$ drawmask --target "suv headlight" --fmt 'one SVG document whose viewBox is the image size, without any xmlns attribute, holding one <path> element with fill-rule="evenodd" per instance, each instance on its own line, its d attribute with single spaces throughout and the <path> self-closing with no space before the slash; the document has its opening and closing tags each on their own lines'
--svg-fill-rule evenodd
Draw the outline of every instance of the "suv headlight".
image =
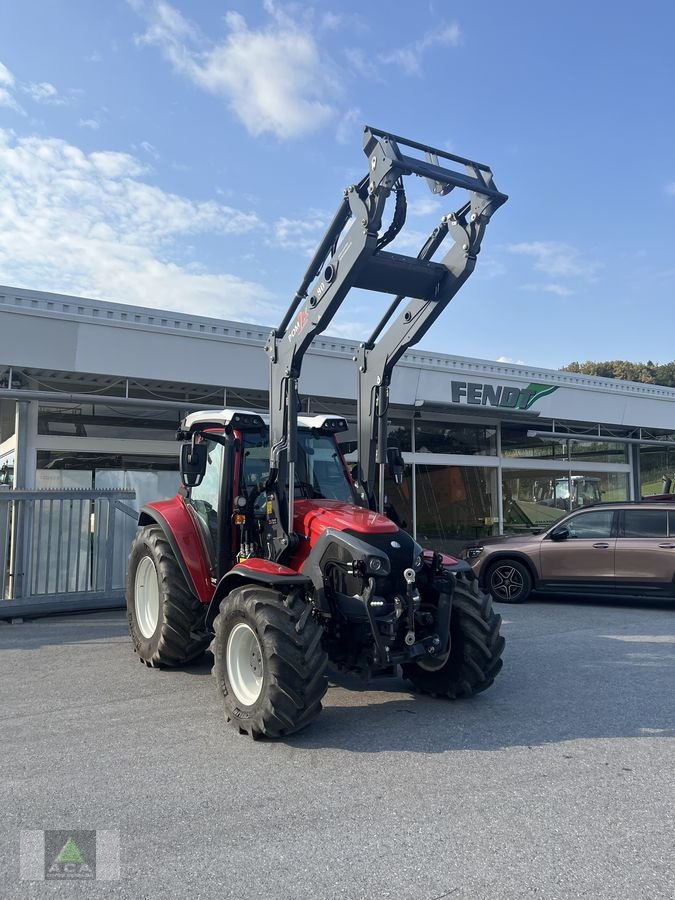
<svg viewBox="0 0 675 900">
<path fill-rule="evenodd" d="M 471 560 L 478 558 L 482 553 L 484 549 L 481 545 L 480 546 L 467 548 L 466 553 L 466 559 Z"/>
</svg>

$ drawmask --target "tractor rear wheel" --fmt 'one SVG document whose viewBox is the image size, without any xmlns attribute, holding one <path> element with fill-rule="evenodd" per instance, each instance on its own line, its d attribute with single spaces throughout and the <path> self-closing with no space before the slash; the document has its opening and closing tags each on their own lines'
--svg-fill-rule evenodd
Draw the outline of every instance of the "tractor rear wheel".
<svg viewBox="0 0 675 900">
<path fill-rule="evenodd" d="M 409 663 L 402 666 L 403 674 L 419 692 L 456 699 L 468 698 L 489 688 L 502 666 L 502 655 L 505 643 L 500 634 L 501 616 L 493 612 L 491 596 L 481 591 L 475 578 L 471 579 L 459 573 L 455 578 L 450 626 L 451 644 L 449 653 L 444 660 L 425 660 L 419 663 Z"/>
<path fill-rule="evenodd" d="M 173 552 L 161 528 L 150 524 L 139 531 L 132 545 L 129 558 L 126 589 L 127 617 L 135 652 L 146 665 L 156 667 L 183 665 L 201 655 L 208 645 L 209 637 L 204 624 L 204 607 L 189 589 Z"/>
<path fill-rule="evenodd" d="M 215 635 L 211 648 L 214 658 L 213 674 L 224 699 L 226 720 L 241 732 L 256 738 L 265 735 L 274 738 L 292 734 L 307 726 L 322 710 L 321 701 L 327 689 L 326 666 L 328 657 L 321 644 L 323 630 L 313 617 L 310 607 L 297 589 L 285 594 L 272 588 L 252 584 L 236 587 L 223 599 L 213 624 Z"/>
</svg>

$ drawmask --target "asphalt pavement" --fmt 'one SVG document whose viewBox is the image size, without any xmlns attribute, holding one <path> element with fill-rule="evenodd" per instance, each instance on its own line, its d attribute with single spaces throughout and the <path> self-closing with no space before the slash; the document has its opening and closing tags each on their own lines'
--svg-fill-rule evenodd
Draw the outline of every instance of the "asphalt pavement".
<svg viewBox="0 0 675 900">
<path fill-rule="evenodd" d="M 0 623 L 0 898 L 28 897 L 217 898 L 432 900 L 468 898 L 593 898 L 675 898 L 675 607 L 619 603 L 534 601 L 519 607 L 501 606 L 507 643 L 502 673 L 489 691 L 469 701 L 451 702 L 413 695 L 401 679 L 364 683 L 342 676 L 332 679 L 322 714 L 306 732 L 280 742 L 252 741 L 226 726 L 210 672 L 210 658 L 194 667 L 171 671 L 148 670 L 134 658 L 122 611 L 43 619 L 17 624 Z M 41 881 L 21 879 L 21 834 L 33 836 L 46 829 L 67 832 L 97 829 L 119 842 L 119 880 Z"/>
</svg>

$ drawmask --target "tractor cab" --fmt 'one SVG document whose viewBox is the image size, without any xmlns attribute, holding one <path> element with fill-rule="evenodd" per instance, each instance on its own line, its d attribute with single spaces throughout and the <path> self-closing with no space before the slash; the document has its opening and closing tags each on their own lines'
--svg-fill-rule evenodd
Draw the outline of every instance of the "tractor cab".
<svg viewBox="0 0 675 900">
<path fill-rule="evenodd" d="M 226 409 L 193 413 L 186 418 L 178 435 L 185 443 L 181 457 L 182 497 L 179 501 L 202 521 L 215 575 L 225 573 L 236 561 L 265 556 L 267 504 L 267 482 L 269 478 L 269 432 L 267 415 L 244 410 Z M 319 510 L 342 510 L 343 515 L 362 513 L 358 496 L 336 439 L 337 434 L 348 429 L 345 418 L 329 415 L 299 416 L 297 451 L 293 493 L 296 501 L 294 526 L 301 537 L 307 540 L 307 518 Z"/>
</svg>

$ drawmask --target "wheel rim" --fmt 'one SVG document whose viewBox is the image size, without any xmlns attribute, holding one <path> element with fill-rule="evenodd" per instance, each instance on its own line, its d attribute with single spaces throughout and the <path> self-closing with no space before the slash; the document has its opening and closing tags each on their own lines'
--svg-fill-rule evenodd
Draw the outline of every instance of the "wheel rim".
<svg viewBox="0 0 675 900">
<path fill-rule="evenodd" d="M 240 622 L 232 630 L 228 639 L 226 653 L 227 672 L 232 690 L 239 702 L 247 706 L 251 706 L 256 702 L 262 692 L 263 678 L 263 659 L 260 644 L 254 631 L 248 624 Z"/>
<path fill-rule="evenodd" d="M 144 556 L 139 563 L 136 571 L 134 597 L 136 617 L 139 629 L 145 638 L 150 638 L 155 633 L 159 617 L 159 587 L 157 574 L 152 557 Z"/>
<path fill-rule="evenodd" d="M 512 600 L 518 597 L 523 592 L 524 586 L 524 580 L 522 575 L 514 566 L 501 566 L 494 571 L 491 580 L 491 589 L 493 594 L 497 597 L 504 600 Z"/>
</svg>

